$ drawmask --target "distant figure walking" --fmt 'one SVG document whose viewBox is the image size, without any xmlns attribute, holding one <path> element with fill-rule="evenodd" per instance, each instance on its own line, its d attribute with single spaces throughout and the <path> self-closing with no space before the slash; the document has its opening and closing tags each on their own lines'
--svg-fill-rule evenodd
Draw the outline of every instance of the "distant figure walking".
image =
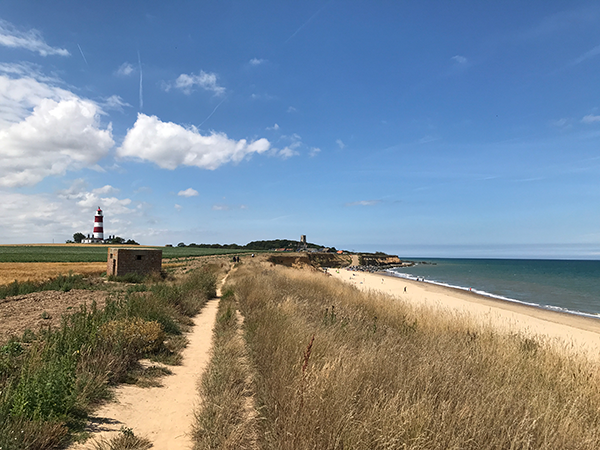
<svg viewBox="0 0 600 450">
<path fill-rule="evenodd" d="M 408 292 L 407 291 L 407 287 L 405 285 L 404 289 L 404 293 Z"/>
</svg>

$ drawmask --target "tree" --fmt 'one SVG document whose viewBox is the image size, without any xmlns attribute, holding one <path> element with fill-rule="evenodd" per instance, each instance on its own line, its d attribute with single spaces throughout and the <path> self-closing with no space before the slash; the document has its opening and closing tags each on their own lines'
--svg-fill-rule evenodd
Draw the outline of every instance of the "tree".
<svg viewBox="0 0 600 450">
<path fill-rule="evenodd" d="M 81 243 L 84 238 L 85 240 L 86 236 L 82 233 L 78 232 L 73 235 L 73 241 L 76 243 Z"/>
<path fill-rule="evenodd" d="M 132 239 L 128 239 L 125 243 L 125 244 L 130 245 L 139 245 L 139 243 Z"/>
<path fill-rule="evenodd" d="M 177 244 L 177 247 L 186 247 L 185 243 L 183 242 L 181 242 Z"/>
</svg>

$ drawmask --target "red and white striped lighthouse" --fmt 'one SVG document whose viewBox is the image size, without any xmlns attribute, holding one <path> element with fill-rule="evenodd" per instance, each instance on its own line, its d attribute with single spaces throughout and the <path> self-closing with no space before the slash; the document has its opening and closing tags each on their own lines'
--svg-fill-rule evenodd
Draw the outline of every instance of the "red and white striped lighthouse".
<svg viewBox="0 0 600 450">
<path fill-rule="evenodd" d="M 100 207 L 98 207 L 98 209 L 95 215 L 93 232 L 93 236 L 94 240 L 102 240 L 104 239 L 103 234 L 103 215 L 102 211 Z"/>
</svg>

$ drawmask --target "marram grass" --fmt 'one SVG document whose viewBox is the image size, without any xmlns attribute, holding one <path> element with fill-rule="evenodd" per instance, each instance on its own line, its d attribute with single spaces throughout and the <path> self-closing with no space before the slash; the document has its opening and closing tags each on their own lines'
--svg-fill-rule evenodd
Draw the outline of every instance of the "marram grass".
<svg viewBox="0 0 600 450">
<path fill-rule="evenodd" d="M 507 335 L 460 318 L 445 316 L 434 310 L 412 307 L 390 297 L 373 293 L 368 294 L 318 273 L 256 264 L 242 266 L 230 275 L 228 281 L 244 318 L 243 329 L 249 359 L 248 376 L 251 381 L 252 400 L 257 416 L 253 423 L 256 448 L 267 449 L 588 449 L 600 449 L 600 377 L 593 364 L 577 356 L 555 350 L 543 342 L 518 335 Z"/>
</svg>

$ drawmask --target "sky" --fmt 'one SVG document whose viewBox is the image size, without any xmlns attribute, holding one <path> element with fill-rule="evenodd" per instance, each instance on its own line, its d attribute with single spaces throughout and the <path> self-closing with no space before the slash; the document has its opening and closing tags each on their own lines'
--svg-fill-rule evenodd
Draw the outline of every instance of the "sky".
<svg viewBox="0 0 600 450">
<path fill-rule="evenodd" d="M 355 251 L 385 251 L 402 256 L 447 257 L 600 258 L 600 3 L 575 1 L 321 1 L 107 1 L 99 2 L 2 0 L 0 10 L 0 244 L 65 242 L 77 232 L 92 233 L 95 209 L 103 209 L 105 235 L 116 235 L 150 245 L 189 243 L 246 243 L 254 240 L 307 238 L 309 242 Z"/>
</svg>

